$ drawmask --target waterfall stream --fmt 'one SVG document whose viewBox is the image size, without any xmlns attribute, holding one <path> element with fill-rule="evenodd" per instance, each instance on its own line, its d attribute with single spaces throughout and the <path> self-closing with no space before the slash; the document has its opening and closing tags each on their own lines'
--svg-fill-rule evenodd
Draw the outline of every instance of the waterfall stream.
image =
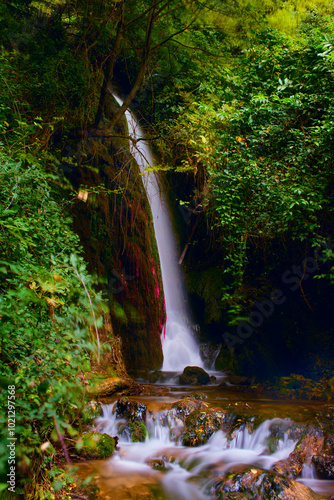
<svg viewBox="0 0 334 500">
<path fill-rule="evenodd" d="M 212 386 L 196 388 L 197 393 L 190 394 L 195 388 L 156 386 L 151 385 L 141 400 L 145 402 L 145 418 L 141 422 L 148 429 L 145 441 L 136 443 L 131 441 L 131 421 L 115 412 L 117 403 L 102 405 L 102 415 L 95 420 L 95 431 L 118 437 L 118 449 L 109 460 L 93 460 L 78 465 L 79 474 L 84 479 L 90 476 L 100 489 L 101 498 L 108 500 L 143 499 L 170 500 L 206 500 L 216 498 L 216 484 L 225 474 L 244 466 L 270 470 L 276 462 L 286 459 L 295 448 L 297 440 L 292 440 L 286 430 L 292 421 L 287 418 L 277 418 L 287 416 L 287 408 L 282 401 L 282 407 L 275 401 L 270 408 L 269 416 L 266 412 L 267 400 L 258 400 L 256 405 L 251 395 L 223 391 Z M 188 365 L 203 366 L 193 327 L 182 270 L 178 263 L 179 255 L 166 199 L 160 185 L 157 173 L 144 171 L 155 163 L 150 149 L 144 139 L 134 143 L 130 142 L 131 151 L 143 174 L 143 182 L 151 208 L 160 260 L 167 315 L 165 338 L 162 338 L 164 359 L 163 370 L 178 372 Z M 186 419 L 189 413 L 181 416 L 174 404 L 181 399 L 187 400 L 189 395 L 196 409 L 196 402 L 202 401 L 195 426 L 201 431 L 201 419 L 212 403 L 219 414 L 222 402 L 230 408 L 228 415 L 240 422 L 229 435 L 221 424 L 209 433 L 205 444 L 193 447 L 184 446 L 183 439 L 189 428 Z M 305 464 L 298 481 L 326 496 L 316 497 L 329 499 L 334 492 L 334 482 L 317 479 L 313 464 Z M 142 138 L 143 133 L 132 112 L 126 111 L 130 137 L 135 139 Z M 250 404 L 257 408 L 248 420 L 237 420 L 238 404 L 251 408 Z M 260 415 L 264 411 L 261 424 L 252 432 L 255 415 Z M 277 427 L 282 431 L 275 435 Z M 115 96 L 120 105 L 122 100 Z M 241 495 L 236 498 L 247 498 Z"/>
<path fill-rule="evenodd" d="M 143 182 L 151 208 L 160 262 L 165 300 L 167 321 L 162 336 L 162 342 L 164 361 L 162 371 L 181 372 L 187 365 L 203 367 L 203 362 L 200 355 L 199 346 L 195 339 L 194 327 L 192 327 L 193 321 L 190 308 L 188 304 L 187 295 L 182 269 L 178 263 L 179 259 L 178 249 L 167 202 L 156 172 L 145 172 L 146 168 L 155 164 L 151 151 L 145 140 L 141 140 L 136 143 L 130 141 L 131 153 L 136 160 L 143 175 Z M 128 109 L 125 114 L 128 123 L 129 135 L 135 140 L 144 137 L 143 131 L 133 114 Z M 121 106 L 122 100 L 114 95 L 115 99 Z"/>
<path fill-rule="evenodd" d="M 276 462 L 286 459 L 295 448 L 298 440 L 290 439 L 287 432 L 283 432 L 273 448 L 275 429 L 279 428 L 284 429 L 293 423 L 289 419 L 275 418 L 266 420 L 252 432 L 246 425 L 242 425 L 230 436 L 222 430 L 215 431 L 205 444 L 193 448 L 182 445 L 181 436 L 185 429 L 177 411 L 172 408 L 154 411 L 147 411 L 145 422 L 148 433 L 145 441 L 140 443 L 131 442 L 129 428 L 125 420 L 116 414 L 116 403 L 102 405 L 102 416 L 96 419 L 96 431 L 119 437 L 119 447 L 117 452 L 110 460 L 86 464 L 85 476 L 93 472 L 101 478 L 98 485 L 106 492 L 103 497 L 118 500 L 137 497 L 132 495 L 131 491 L 142 492 L 141 488 L 148 488 L 153 494 L 147 497 L 166 500 L 207 500 L 215 498 L 214 488 L 221 477 L 233 470 L 247 466 L 268 470 L 272 468 Z M 299 481 L 315 490 L 326 495 L 320 498 L 329 498 L 334 491 L 333 481 L 316 480 L 315 472 L 306 466 Z M 163 463 L 163 469 L 155 469 L 154 464 Z"/>
</svg>

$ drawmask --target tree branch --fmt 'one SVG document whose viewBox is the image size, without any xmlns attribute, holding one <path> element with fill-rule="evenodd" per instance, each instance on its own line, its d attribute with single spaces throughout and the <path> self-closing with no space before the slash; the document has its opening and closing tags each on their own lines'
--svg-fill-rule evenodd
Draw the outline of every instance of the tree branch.
<svg viewBox="0 0 334 500">
<path fill-rule="evenodd" d="M 107 63 L 107 67 L 105 72 L 101 89 L 100 94 L 98 109 L 95 118 L 94 126 L 97 128 L 102 118 L 108 86 L 112 78 L 115 65 L 118 57 L 122 36 L 124 25 L 124 15 L 125 1 L 123 0 L 121 8 L 121 15 L 120 20 L 118 25 L 116 38 L 113 49 L 109 55 L 109 59 Z"/>
<path fill-rule="evenodd" d="M 118 121 L 123 115 L 131 103 L 140 87 L 145 75 L 148 60 L 150 52 L 151 37 L 155 19 L 155 8 L 158 3 L 153 0 L 147 21 L 145 38 L 145 42 L 140 65 L 135 81 L 131 90 L 127 97 L 123 103 L 114 115 L 105 130 L 100 132 L 104 135 L 108 135 L 108 132 L 111 132 Z M 96 135 L 100 135 L 98 130 Z"/>
</svg>

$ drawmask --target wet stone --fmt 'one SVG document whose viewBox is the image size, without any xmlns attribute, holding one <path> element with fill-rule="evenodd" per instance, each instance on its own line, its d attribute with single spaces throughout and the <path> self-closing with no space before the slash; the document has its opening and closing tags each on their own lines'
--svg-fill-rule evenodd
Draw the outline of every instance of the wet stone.
<svg viewBox="0 0 334 500">
<path fill-rule="evenodd" d="M 180 384 L 189 385 L 206 385 L 210 382 L 210 378 L 209 374 L 202 369 L 202 368 L 194 366 L 187 366 L 184 370 L 182 374 L 181 376 L 180 374 L 179 380 Z"/>
<path fill-rule="evenodd" d="M 334 456 L 326 455 L 317 455 L 313 456 L 312 461 L 315 465 L 316 471 L 320 478 L 324 479 L 333 480 L 334 478 Z"/>
<path fill-rule="evenodd" d="M 286 460 L 281 460 L 274 465 L 273 470 L 285 475 L 290 478 L 294 478 L 298 477 L 302 470 L 305 463 L 310 463 L 314 455 L 318 455 L 322 449 L 324 444 L 324 436 L 321 430 L 314 427 L 310 426 L 301 440 L 296 446 L 294 451 L 289 456 Z"/>
<path fill-rule="evenodd" d="M 132 401 L 130 401 L 126 398 L 122 398 L 117 401 L 115 409 L 117 417 L 126 419 L 130 422 L 139 421 L 145 422 L 146 418 L 147 407 L 144 403 L 140 403 Z"/>
<path fill-rule="evenodd" d="M 225 500 L 231 500 L 235 498 L 239 500 L 243 499 L 254 500 L 262 499 L 269 500 L 315 500 L 319 497 L 309 488 L 280 474 L 274 472 L 252 467 L 248 467 L 238 472 L 228 472 L 212 486 L 210 493 L 215 495 L 218 499 Z"/>
<path fill-rule="evenodd" d="M 181 400 L 177 402 L 172 405 L 172 409 L 175 410 L 179 418 L 183 419 L 192 413 L 193 411 L 204 408 L 204 405 L 200 402 L 201 401 L 184 398 L 186 399 Z"/>
<path fill-rule="evenodd" d="M 271 436 L 279 439 L 283 439 L 286 434 L 289 439 L 296 441 L 300 440 L 305 433 L 306 428 L 306 424 L 286 421 L 282 421 L 278 423 L 271 426 Z"/>
<path fill-rule="evenodd" d="M 154 470 L 160 471 L 162 472 L 166 472 L 168 469 L 165 464 L 164 460 L 160 459 L 152 459 L 145 462 Z"/>
<path fill-rule="evenodd" d="M 185 420 L 185 431 L 182 442 L 187 446 L 198 446 L 206 443 L 213 433 L 220 429 L 224 421 L 224 413 L 207 409 L 206 411 L 198 410 L 191 413 Z"/>
<path fill-rule="evenodd" d="M 115 439 L 107 434 L 96 432 L 84 433 L 77 443 L 76 450 L 77 455 L 86 459 L 102 459 L 109 458 L 113 453 L 115 449 Z"/>
</svg>

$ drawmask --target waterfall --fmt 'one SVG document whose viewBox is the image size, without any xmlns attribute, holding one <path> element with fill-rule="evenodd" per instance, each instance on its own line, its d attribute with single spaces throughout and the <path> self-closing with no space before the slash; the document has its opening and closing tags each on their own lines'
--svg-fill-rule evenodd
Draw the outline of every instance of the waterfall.
<svg viewBox="0 0 334 500">
<path fill-rule="evenodd" d="M 155 172 L 145 172 L 148 166 L 154 166 L 154 161 L 150 148 L 144 140 L 140 140 L 135 144 L 130 140 L 131 153 L 136 160 L 143 175 L 143 182 L 151 208 L 157 245 L 159 254 L 163 285 L 165 299 L 167 320 L 162 337 L 162 344 L 164 360 L 162 370 L 167 371 L 182 371 L 187 365 L 203 367 L 203 362 L 200 355 L 199 346 L 195 339 L 193 329 L 190 325 L 193 323 L 186 290 L 182 269 L 178 264 L 179 256 L 176 240 L 166 199 Z M 129 135 L 134 139 L 143 138 L 143 132 L 138 122 L 128 109 L 125 114 L 128 123 Z M 115 99 L 121 106 L 122 100 L 114 95 Z"/>
</svg>

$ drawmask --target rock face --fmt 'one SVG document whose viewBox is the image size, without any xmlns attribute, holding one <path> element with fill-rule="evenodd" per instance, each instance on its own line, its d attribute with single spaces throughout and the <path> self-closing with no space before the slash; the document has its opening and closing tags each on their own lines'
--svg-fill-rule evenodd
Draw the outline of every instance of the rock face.
<svg viewBox="0 0 334 500">
<path fill-rule="evenodd" d="M 181 376 L 180 374 L 179 380 L 180 384 L 189 385 L 207 385 L 210 381 L 210 377 L 208 373 L 203 369 L 199 367 L 193 366 L 187 366 L 184 370 L 182 374 Z"/>
<path fill-rule="evenodd" d="M 225 500 L 235 500 L 233 499 L 244 500 L 315 500 L 319 498 L 311 489 L 297 482 L 287 478 L 280 474 L 274 472 L 252 467 L 247 467 L 239 472 L 228 472 L 224 477 L 217 481 L 211 489 L 211 494 L 215 494 L 218 499 Z"/>
<path fill-rule="evenodd" d="M 91 137 L 82 146 L 87 156 L 86 161 L 91 168 L 79 164 L 68 169 L 66 176 L 76 190 L 82 185 L 87 186 L 86 191 L 95 190 L 97 186 L 104 186 L 95 194 L 89 194 L 87 201 L 77 200 L 72 208 L 74 227 L 79 236 L 90 272 L 99 276 L 107 283 L 104 290 L 109 299 L 109 307 L 114 331 L 120 335 L 122 342 L 122 353 L 128 373 L 140 370 L 154 370 L 160 368 L 163 360 L 160 336 L 165 319 L 165 310 L 159 260 L 150 208 L 140 175 L 139 168 L 129 153 L 128 139 L 105 138 L 102 142 Z M 105 108 L 105 117 L 112 116 L 117 108 L 112 96 L 108 95 Z M 117 125 L 115 133 L 125 136 L 129 135 L 125 119 Z M 68 147 L 77 150 L 76 143 L 69 143 Z"/>
</svg>

